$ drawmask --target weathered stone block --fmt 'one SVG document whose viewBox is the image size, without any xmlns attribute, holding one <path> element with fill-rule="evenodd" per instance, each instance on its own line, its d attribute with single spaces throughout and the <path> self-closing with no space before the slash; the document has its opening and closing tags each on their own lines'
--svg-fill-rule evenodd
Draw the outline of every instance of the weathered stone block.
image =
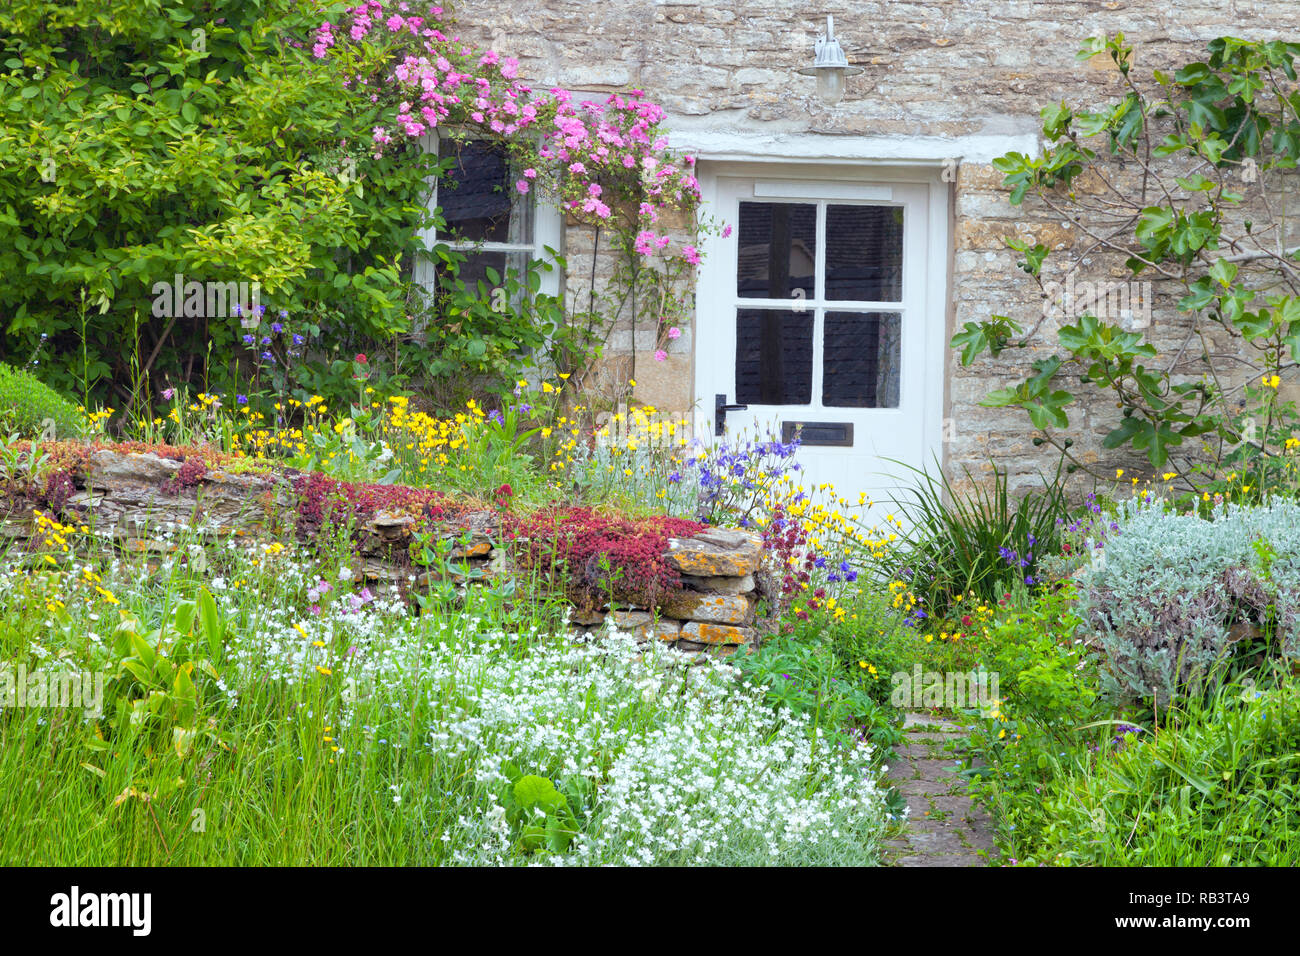
<svg viewBox="0 0 1300 956">
<path fill-rule="evenodd" d="M 725 595 L 721 594 L 705 594 L 682 590 L 673 592 L 662 601 L 662 607 L 668 615 L 680 619 L 707 622 L 744 625 L 752 622 L 754 611 L 754 601 L 748 594 Z"/>
<path fill-rule="evenodd" d="M 710 528 L 689 539 L 673 538 L 668 540 L 669 552 L 666 559 L 668 564 L 684 574 L 706 577 L 730 576 L 739 578 L 757 571 L 763 542 L 759 535 L 744 531 Z"/>
<path fill-rule="evenodd" d="M 623 630 L 628 630 L 648 624 L 653 620 L 653 616 L 650 612 L 637 610 L 616 610 L 610 612 L 609 619 L 614 626 Z"/>
<path fill-rule="evenodd" d="M 739 577 L 724 576 L 704 577 L 689 575 L 682 575 L 682 581 L 683 587 L 689 590 L 722 594 L 742 594 L 752 592 L 755 587 L 755 581 L 752 573 Z"/>
<path fill-rule="evenodd" d="M 751 628 L 715 623 L 691 621 L 683 624 L 681 631 L 681 639 L 709 645 L 738 644 L 747 643 L 754 638 L 756 632 Z"/>
<path fill-rule="evenodd" d="M 680 621 L 665 618 L 661 618 L 656 621 L 634 628 L 633 633 L 638 641 L 659 640 L 672 642 L 680 637 L 682 626 Z"/>
</svg>

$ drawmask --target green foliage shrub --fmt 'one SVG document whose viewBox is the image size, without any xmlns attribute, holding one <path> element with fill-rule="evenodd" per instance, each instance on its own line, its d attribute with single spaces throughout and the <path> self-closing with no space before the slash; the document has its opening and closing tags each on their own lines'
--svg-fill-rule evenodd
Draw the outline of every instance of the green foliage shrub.
<svg viewBox="0 0 1300 956">
<path fill-rule="evenodd" d="M 318 350 L 352 347 L 356 337 L 389 335 L 406 324 L 406 271 L 429 214 L 417 200 L 436 161 L 412 145 L 377 157 L 366 147 L 381 106 L 341 89 L 341 77 L 313 60 L 302 44 L 325 16 L 336 20 L 343 4 L 315 7 L 292 0 L 206 4 L 177 0 L 107 6 L 97 1 L 13 0 L 0 16 L 0 189 L 7 201 L 0 223 L 0 359 L 28 353 L 45 332 L 53 348 L 79 354 L 83 335 L 78 312 L 85 294 L 86 377 L 127 384 L 157 346 L 152 378 L 203 381 L 208 391 L 225 391 L 235 359 L 250 360 L 258 353 L 242 349 L 238 319 L 154 316 L 155 284 L 183 275 L 187 281 L 260 283 L 262 303 L 298 318 L 306 313 L 321 331 Z M 69 387 L 84 367 L 70 362 L 53 384 Z M 383 64 L 353 64 L 360 73 Z"/>
<path fill-rule="evenodd" d="M 1157 503 L 1138 500 L 1121 505 L 1116 522 L 1120 533 L 1108 536 L 1105 546 L 1083 572 L 1084 596 L 1081 611 L 1099 636 L 1109 664 L 1104 679 L 1108 690 L 1130 698 L 1154 697 L 1165 703 L 1189 687 L 1214 685 L 1234 660 L 1257 651 L 1290 658 L 1300 656 L 1300 505 L 1280 501 L 1254 508 L 1228 504 L 1205 519 L 1193 514 L 1173 514 Z"/>
<path fill-rule="evenodd" d="M 75 406 L 26 370 L 14 369 L 0 361 L 0 434 L 16 433 L 24 438 L 36 438 L 45 434 L 45 421 L 53 422 L 56 437 L 70 437 L 82 432 L 82 419 Z"/>
<path fill-rule="evenodd" d="M 1225 255 L 1225 250 L 1256 249 L 1259 236 L 1288 228 L 1288 211 L 1256 197 L 1287 190 L 1300 153 L 1300 124 L 1292 91 L 1299 48 L 1295 43 L 1220 37 L 1208 41 L 1204 57 L 1138 78 L 1133 49 L 1121 34 L 1087 38 L 1078 58 L 1107 60 L 1126 80 L 1109 103 L 1047 103 L 1041 110 L 1044 147 L 1040 156 L 1013 152 L 994 160 L 1014 206 L 1034 197 L 1059 215 L 1065 228 L 1093 234 L 1101 222 L 1125 224 L 1106 233 L 1105 247 L 1127 271 L 1126 283 L 1101 279 L 1099 295 L 1068 293 L 1075 281 L 1104 276 L 1104 261 L 1080 250 L 1054 252 L 1033 237 L 1007 239 L 1007 247 L 1021 255 L 1017 266 L 1038 285 L 1043 302 L 1018 318 L 996 314 L 983 322 L 967 322 L 951 341 L 966 366 L 984 354 L 1023 364 L 1031 347 L 1035 356 L 1027 379 L 989 393 L 983 405 L 1022 408 L 1046 441 L 1066 451 L 1070 408 L 1080 398 L 1111 400 L 1122 410 L 1113 420 L 1088 422 L 1110 428 L 1101 444 L 1145 453 L 1155 471 L 1175 473 L 1183 487 L 1200 489 L 1229 472 L 1250 472 L 1256 486 L 1275 481 L 1293 484 L 1282 468 L 1297 420 L 1294 405 L 1278 399 L 1279 388 L 1293 382 L 1300 351 L 1300 298 L 1289 283 L 1298 253 Z M 1176 300 L 1177 320 L 1195 340 L 1225 335 L 1244 346 L 1238 350 L 1188 350 L 1181 360 L 1168 361 L 1150 335 L 1174 317 L 1151 321 L 1152 284 Z M 1110 183 L 1114 168 L 1131 164 L 1143 172 L 1098 202 L 1074 185 L 1097 175 Z M 1124 312 L 1138 312 L 1144 321 L 1119 321 Z M 1073 466 L 1093 471 L 1093 464 L 1075 456 Z M 1121 308 L 1106 307 L 1111 296 L 1123 297 Z M 986 374 L 1000 378 L 996 364 Z"/>
</svg>

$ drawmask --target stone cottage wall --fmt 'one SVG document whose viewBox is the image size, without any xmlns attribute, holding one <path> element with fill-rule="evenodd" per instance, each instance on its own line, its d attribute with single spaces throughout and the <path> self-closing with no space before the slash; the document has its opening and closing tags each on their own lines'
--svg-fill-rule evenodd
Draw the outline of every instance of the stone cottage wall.
<svg viewBox="0 0 1300 956">
<path fill-rule="evenodd" d="M 1278 0 L 932 0 L 857 0 L 812 4 L 790 0 L 461 0 L 455 4 L 461 35 L 521 59 L 521 74 L 539 86 L 556 84 L 593 93 L 639 88 L 667 109 L 674 139 L 687 144 L 703 136 L 767 134 L 787 141 L 812 138 L 832 152 L 849 138 L 933 137 L 927 155 L 950 155 L 962 159 L 952 191 L 952 271 L 947 332 L 995 313 L 1031 320 L 1041 312 L 1037 289 L 1002 243 L 1006 235 L 1030 237 L 1058 250 L 1078 241 L 1035 207 L 1011 208 L 990 160 L 1010 148 L 1015 138 L 1037 140 L 1040 107 L 1056 101 L 1095 106 L 1118 95 L 1121 76 L 1097 59 L 1080 65 L 1074 55 L 1085 36 L 1122 31 L 1136 50 L 1136 77 L 1203 55 L 1206 40 L 1225 33 L 1258 40 L 1300 37 L 1300 4 Z M 991 454 L 1023 484 L 1055 458 L 1033 446 L 1028 418 L 1018 410 L 985 409 L 978 402 L 1019 368 L 984 361 L 964 370 L 952 352 L 946 361 L 945 460 L 951 474 L 967 464 L 978 471 Z M 615 328 L 607 354 L 625 370 L 636 348 L 638 398 L 677 412 L 692 406 L 691 333 L 673 343 L 668 364 L 654 369 L 648 329 L 635 341 L 625 317 Z M 794 72 L 807 64 L 829 13 L 851 62 L 865 67 L 836 108 L 825 108 L 814 96 L 814 80 Z M 1081 457 L 1103 467 L 1141 463 L 1100 449 L 1100 440 L 1119 414 L 1103 402 L 1072 412 L 1071 433 Z M 591 230 L 574 227 L 568 235 L 571 291 L 590 287 Z M 1182 341 L 1169 296 L 1156 292 L 1153 338 L 1164 351 Z M 608 260 L 597 262 L 597 283 L 609 274 Z M 1098 261 L 1098 280 L 1116 266 Z"/>
</svg>

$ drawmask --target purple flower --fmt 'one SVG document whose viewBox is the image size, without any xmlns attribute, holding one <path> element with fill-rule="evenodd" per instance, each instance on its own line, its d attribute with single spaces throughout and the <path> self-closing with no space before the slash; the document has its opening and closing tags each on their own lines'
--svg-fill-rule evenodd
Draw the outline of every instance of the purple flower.
<svg viewBox="0 0 1300 956">
<path fill-rule="evenodd" d="M 236 399 L 238 405 L 244 405 L 248 404 L 248 400 L 246 396 L 242 394 L 237 394 Z"/>
<path fill-rule="evenodd" d="M 242 338 L 243 343 L 248 346 L 252 346 L 254 343 L 254 336 L 251 334 L 245 334 Z"/>
<path fill-rule="evenodd" d="M 280 322 L 276 322 L 271 325 L 272 332 L 278 334 L 283 330 L 283 326 Z"/>
</svg>

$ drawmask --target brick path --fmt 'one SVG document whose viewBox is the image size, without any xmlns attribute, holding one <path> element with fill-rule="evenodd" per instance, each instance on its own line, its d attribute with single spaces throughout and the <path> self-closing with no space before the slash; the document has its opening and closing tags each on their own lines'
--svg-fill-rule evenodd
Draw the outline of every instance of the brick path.
<svg viewBox="0 0 1300 956">
<path fill-rule="evenodd" d="M 958 725 L 946 718 L 924 713 L 908 712 L 905 717 L 904 738 L 890 763 L 888 781 L 905 796 L 909 809 L 907 832 L 887 843 L 885 861 L 888 865 L 904 867 L 962 867 L 985 866 L 996 856 L 989 815 L 965 796 L 965 781 L 955 773 L 960 768 L 952 745 L 967 735 Z"/>
</svg>

